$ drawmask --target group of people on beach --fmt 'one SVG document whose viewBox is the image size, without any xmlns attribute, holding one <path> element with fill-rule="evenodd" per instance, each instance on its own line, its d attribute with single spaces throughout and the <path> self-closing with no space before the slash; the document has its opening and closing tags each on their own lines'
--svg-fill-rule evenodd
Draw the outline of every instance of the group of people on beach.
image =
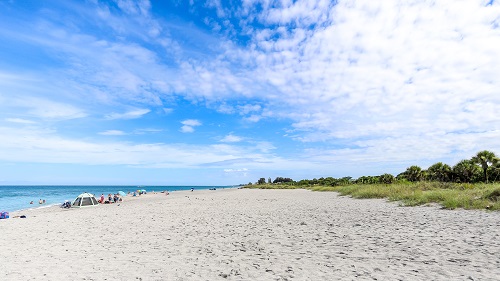
<svg viewBox="0 0 500 281">
<path fill-rule="evenodd" d="M 109 195 L 108 193 L 108 200 L 105 200 L 105 198 L 104 194 L 101 194 L 100 199 L 97 201 L 101 204 L 108 204 L 115 203 L 119 202 L 123 200 L 119 195 L 120 194 L 114 194 L 114 195 L 110 193 Z"/>
</svg>

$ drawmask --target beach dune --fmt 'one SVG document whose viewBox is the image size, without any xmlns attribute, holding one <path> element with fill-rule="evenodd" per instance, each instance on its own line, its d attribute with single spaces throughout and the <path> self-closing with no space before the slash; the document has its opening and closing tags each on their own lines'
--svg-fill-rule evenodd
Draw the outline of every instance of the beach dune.
<svg viewBox="0 0 500 281">
<path fill-rule="evenodd" d="M 500 280 L 500 212 L 457 210 L 443 210 L 436 207 L 399 207 L 397 203 L 389 203 L 381 199 L 358 200 L 340 196 L 336 193 L 295 190 L 226 189 L 217 191 L 172 192 L 167 196 L 163 194 L 149 194 L 136 198 L 127 197 L 121 204 L 103 205 L 97 207 L 65 210 L 57 207 L 11 213 L 12 218 L 0 221 L 0 280 L 359 280 Z M 26 214 L 26 219 L 13 217 Z"/>
</svg>

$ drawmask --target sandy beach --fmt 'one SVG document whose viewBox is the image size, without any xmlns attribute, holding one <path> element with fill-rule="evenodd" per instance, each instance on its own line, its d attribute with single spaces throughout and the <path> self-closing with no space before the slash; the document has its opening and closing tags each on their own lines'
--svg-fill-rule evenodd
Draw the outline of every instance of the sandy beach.
<svg viewBox="0 0 500 281">
<path fill-rule="evenodd" d="M 11 213 L 12 218 L 0 221 L 0 280 L 500 280 L 500 212 L 457 210 L 443 210 L 437 207 L 404 207 L 378 199 L 361 200 L 342 197 L 332 192 L 314 192 L 303 190 L 264 190 L 227 189 L 213 191 L 205 190 L 173 192 L 168 196 L 160 193 L 125 199 L 121 204 L 103 205 L 91 208 L 73 209 L 48 208 Z M 26 219 L 13 217 L 26 214 Z"/>
</svg>

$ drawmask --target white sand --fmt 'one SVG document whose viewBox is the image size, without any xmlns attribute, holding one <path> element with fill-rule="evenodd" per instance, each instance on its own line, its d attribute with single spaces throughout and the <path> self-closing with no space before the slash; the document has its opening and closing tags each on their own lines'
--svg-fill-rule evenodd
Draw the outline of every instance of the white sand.
<svg viewBox="0 0 500 281">
<path fill-rule="evenodd" d="M 13 218 L 0 221 L 0 280 L 500 280 L 500 212 L 453 210 L 442 210 L 435 207 L 398 207 L 397 203 L 388 203 L 383 200 L 358 200 L 339 196 L 335 193 L 312 192 L 303 190 L 232 190 L 174 192 L 167 196 L 163 194 L 148 194 L 139 198 L 131 198 L 121 204 L 103 205 L 93 208 L 63 210 L 56 208 L 18 212 L 10 215 L 26 215 L 27 219 Z"/>
</svg>

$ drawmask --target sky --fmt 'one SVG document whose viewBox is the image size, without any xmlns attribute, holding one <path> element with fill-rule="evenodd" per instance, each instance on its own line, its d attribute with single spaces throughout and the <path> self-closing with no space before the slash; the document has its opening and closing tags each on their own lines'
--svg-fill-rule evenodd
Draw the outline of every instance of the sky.
<svg viewBox="0 0 500 281">
<path fill-rule="evenodd" d="M 425 169 L 438 161 L 453 165 L 485 149 L 500 154 L 500 0 L 400 0 L 371 1 L 341 0 L 335 1 L 313 0 L 161 0 L 72 1 L 0 0 L 0 184 L 153 185 L 229 185 L 255 182 L 260 178 L 290 177 L 295 180 L 317 178 L 390 174 L 397 175 L 413 164 Z"/>
</svg>

